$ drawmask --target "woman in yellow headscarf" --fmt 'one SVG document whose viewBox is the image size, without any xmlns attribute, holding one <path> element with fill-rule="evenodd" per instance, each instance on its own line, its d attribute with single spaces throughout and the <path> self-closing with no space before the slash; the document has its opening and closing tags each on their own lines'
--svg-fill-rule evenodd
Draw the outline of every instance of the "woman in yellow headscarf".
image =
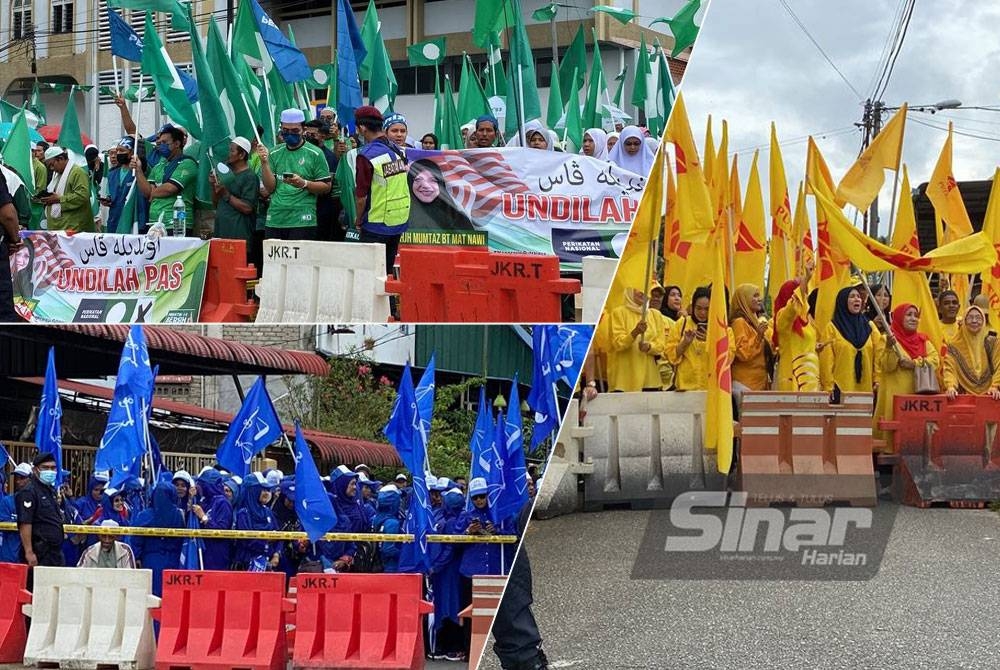
<svg viewBox="0 0 1000 670">
<path fill-rule="evenodd" d="M 774 375 L 776 389 L 780 391 L 813 392 L 820 390 L 819 375 L 819 358 L 817 352 L 817 330 L 813 323 L 805 288 L 808 284 L 812 270 L 809 266 L 805 275 L 797 279 L 789 280 L 782 285 L 774 302 L 772 343 L 778 357 Z"/>
<path fill-rule="evenodd" d="M 1000 352 L 995 338 L 989 337 L 986 327 L 986 315 L 980 307 L 973 305 L 967 310 L 955 336 L 947 342 L 943 366 L 943 376 L 945 392 L 949 398 L 953 399 L 959 394 L 988 395 L 995 399 L 1000 399 Z"/>
<path fill-rule="evenodd" d="M 865 314 L 862 295 L 867 295 L 862 286 L 849 286 L 840 290 L 837 296 L 833 319 L 826 329 L 824 340 L 826 344 L 820 353 L 820 377 L 823 390 L 830 392 L 836 384 L 842 392 L 872 392 L 876 382 L 876 360 L 881 367 L 881 357 L 885 339 Z"/>
<path fill-rule="evenodd" d="M 667 337 L 665 347 L 665 357 L 675 368 L 674 388 L 679 391 L 706 390 L 709 371 L 714 371 L 714 359 L 710 357 L 707 342 L 708 322 L 711 294 L 711 287 L 698 287 L 693 294 L 691 313 L 677 321 Z M 730 361 L 732 360 L 734 335 L 731 328 L 728 328 L 729 352 Z"/>
<path fill-rule="evenodd" d="M 608 344 L 608 367 L 607 374 L 609 391 L 633 392 L 648 389 L 660 390 L 661 380 L 656 358 L 663 354 L 665 334 L 661 316 L 650 309 L 645 309 L 646 295 L 639 289 L 628 288 L 624 290 L 625 303 L 610 311 L 610 336 Z"/>
<path fill-rule="evenodd" d="M 730 307 L 729 321 L 734 335 L 735 351 L 731 371 L 733 381 L 741 384 L 749 390 L 760 391 L 769 389 L 769 372 L 767 368 L 766 351 L 769 345 L 771 331 L 768 319 L 760 317 L 761 307 L 761 298 L 760 289 L 755 285 L 747 283 L 737 286 L 733 294 Z"/>
</svg>

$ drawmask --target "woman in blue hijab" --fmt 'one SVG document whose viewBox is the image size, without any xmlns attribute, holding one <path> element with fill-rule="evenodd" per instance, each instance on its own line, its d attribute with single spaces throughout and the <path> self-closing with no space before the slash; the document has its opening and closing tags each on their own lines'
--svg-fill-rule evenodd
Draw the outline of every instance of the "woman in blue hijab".
<svg viewBox="0 0 1000 670">
<path fill-rule="evenodd" d="M 368 532 L 370 528 L 363 506 L 358 494 L 357 480 L 359 475 L 351 470 L 345 465 L 339 465 L 331 474 L 331 487 L 333 491 L 333 504 L 338 520 L 333 532 L 358 533 Z M 334 569 L 339 572 L 348 571 L 353 563 L 356 550 L 355 542 L 330 542 L 323 548 L 325 556 L 332 561 Z"/>
<path fill-rule="evenodd" d="M 186 470 L 180 470 L 175 472 L 171 480 L 176 492 L 177 504 L 186 521 L 188 513 L 193 502 L 195 483 L 193 478 Z"/>
<path fill-rule="evenodd" d="M 223 492 L 223 477 L 217 470 L 208 470 L 201 474 L 196 483 L 200 495 L 199 502 L 193 505 L 191 511 L 198 518 L 201 528 L 231 530 L 233 526 L 233 509 Z M 205 570 L 226 570 L 230 567 L 232 560 L 233 541 L 228 539 L 204 539 L 203 565 Z"/>
<path fill-rule="evenodd" d="M 238 507 L 235 516 L 235 528 L 239 530 L 272 532 L 278 530 L 277 523 L 270 506 L 273 487 L 261 473 L 255 471 L 242 483 Z M 236 552 L 233 569 L 261 571 L 265 569 L 272 570 L 278 567 L 280 559 L 279 543 L 262 538 L 237 541 Z"/>
<path fill-rule="evenodd" d="M 101 508 L 102 499 L 107 482 L 106 478 L 92 475 L 89 480 L 86 494 L 82 496 L 75 501 L 75 505 L 84 523 L 88 525 L 93 525 L 99 521 L 100 515 L 95 516 L 96 511 Z"/>
<path fill-rule="evenodd" d="M 113 520 L 120 526 L 127 526 L 132 525 L 130 521 L 130 511 L 126 503 L 123 492 L 113 488 L 106 488 L 102 499 L 102 520 Z"/>
<path fill-rule="evenodd" d="M 179 569 L 181 552 L 184 539 L 180 537 L 144 536 L 136 535 L 131 538 L 131 544 L 140 567 L 153 570 L 153 593 L 158 596 L 162 595 L 162 572 L 167 569 Z M 177 496 L 175 488 L 171 483 L 163 482 L 157 484 L 152 493 L 150 507 L 139 513 L 134 520 L 135 527 L 156 528 L 184 528 L 186 524 L 182 513 L 177 505 Z"/>
<path fill-rule="evenodd" d="M 459 614 L 461 610 L 461 577 L 459 570 L 463 545 L 451 543 L 433 543 L 429 549 L 432 563 L 430 576 L 433 594 L 434 612 L 434 624 L 436 631 L 434 657 L 455 660 L 461 658 L 465 643 L 462 624 Z M 461 534 L 458 526 L 465 504 L 465 496 L 460 488 L 455 487 L 443 492 L 443 502 L 433 532 L 445 534 Z"/>
<path fill-rule="evenodd" d="M 381 488 L 377 497 L 377 507 L 375 516 L 373 517 L 371 530 L 375 533 L 395 534 L 401 532 L 401 526 L 399 513 L 401 496 L 396 486 L 391 484 Z M 401 543 L 384 541 L 378 544 L 385 574 L 398 572 L 399 557 L 401 550 Z"/>
</svg>

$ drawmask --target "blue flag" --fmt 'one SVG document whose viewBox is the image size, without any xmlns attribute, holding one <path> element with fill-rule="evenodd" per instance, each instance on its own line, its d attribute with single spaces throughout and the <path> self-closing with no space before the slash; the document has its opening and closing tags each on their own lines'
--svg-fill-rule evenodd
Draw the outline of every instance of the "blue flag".
<svg viewBox="0 0 1000 670">
<path fill-rule="evenodd" d="M 430 360 L 415 390 L 415 397 L 421 422 L 421 428 L 424 444 L 428 444 L 429 440 L 434 407 L 435 391 L 435 356 L 433 352 Z"/>
<path fill-rule="evenodd" d="M 519 513 L 524 504 L 528 501 L 527 471 L 523 446 L 522 424 L 517 376 L 515 375 L 510 394 L 508 409 L 503 425 L 503 442 L 498 447 L 503 465 L 503 486 L 495 507 L 495 517 L 501 521 Z"/>
<path fill-rule="evenodd" d="M 196 79 L 186 72 L 178 68 L 176 71 L 185 91 L 187 99 L 192 103 L 198 102 L 198 85 Z"/>
<path fill-rule="evenodd" d="M 430 531 L 432 517 L 426 480 L 427 448 L 422 429 L 422 419 L 413 385 L 410 366 L 408 361 L 401 376 L 397 400 L 384 432 L 397 451 L 403 463 L 411 473 L 413 496 L 408 505 L 404 531 L 414 535 L 415 542 L 404 544 L 398 565 L 401 572 L 429 572 L 430 564 L 427 548 L 427 536 Z"/>
<path fill-rule="evenodd" d="M 346 125 L 352 135 L 355 130 L 353 111 L 363 105 L 362 93 L 358 72 L 358 65 L 365 60 L 367 53 L 349 0 L 337 0 L 337 99 L 336 103 L 337 115 L 342 127 Z"/>
<path fill-rule="evenodd" d="M 505 471 L 503 446 L 505 442 L 504 429 L 505 422 L 503 411 L 499 410 L 495 421 L 492 425 L 493 436 L 492 443 L 488 452 L 490 459 L 491 467 L 486 478 L 488 489 L 487 493 L 490 517 L 495 525 L 499 526 L 504 517 L 498 515 L 502 495 L 506 485 L 504 478 Z"/>
<path fill-rule="evenodd" d="M 268 53 L 285 82 L 290 84 L 312 78 L 312 72 L 303 53 L 290 42 L 256 0 L 247 0 L 252 10 L 258 30 L 263 40 Z"/>
<path fill-rule="evenodd" d="M 35 432 L 35 441 L 39 454 L 50 453 L 55 456 L 57 468 L 57 486 L 63 482 L 62 438 L 61 419 L 62 411 L 55 365 L 55 356 L 54 347 L 49 347 L 48 360 Z"/>
<path fill-rule="evenodd" d="M 95 459 L 95 470 L 114 470 L 110 484 L 116 487 L 131 476 L 140 476 L 137 466 L 148 447 L 148 420 L 150 400 L 153 395 L 154 380 L 142 326 L 132 325 L 124 345 L 106 429 L 99 446 Z"/>
<path fill-rule="evenodd" d="M 1 441 L 0 444 L 0 464 L 0 471 L 2 471 L 6 464 L 8 462 L 16 466 L 16 464 L 13 460 L 5 446 Z"/>
<path fill-rule="evenodd" d="M 143 42 L 134 29 L 113 9 L 109 8 L 108 15 L 112 54 L 134 62 L 141 62 L 142 58 Z"/>
<path fill-rule="evenodd" d="M 560 412 L 558 398 L 558 382 L 562 380 L 571 390 L 575 385 L 582 369 L 593 334 L 593 326 L 556 326 L 536 326 L 533 330 L 533 373 L 532 386 L 527 402 L 535 414 L 531 448 L 533 449 L 556 431 L 560 422 Z"/>
<path fill-rule="evenodd" d="M 194 570 L 199 570 L 203 569 L 203 562 L 204 542 L 202 538 L 192 537 L 188 537 L 183 541 L 180 560 L 180 566 L 183 569 Z M 196 530 L 200 528 L 200 522 L 194 513 L 186 511 L 187 521 L 187 529 L 192 530 Z"/>
<path fill-rule="evenodd" d="M 493 448 L 494 429 L 491 412 L 486 402 L 485 386 L 480 388 L 479 405 L 475 424 L 469 447 L 471 456 L 471 463 L 469 480 L 479 477 L 484 478 L 489 482 L 495 459 Z M 471 498 L 466 498 L 466 509 L 469 510 L 473 507 Z"/>
<path fill-rule="evenodd" d="M 337 517 L 330 499 L 324 487 L 308 446 L 303 437 L 300 424 L 295 421 L 295 482 L 296 496 L 294 506 L 301 525 L 311 541 L 316 542 L 337 525 Z"/>
<path fill-rule="evenodd" d="M 263 377 L 259 377 L 247 395 L 238 413 L 234 418 L 224 439 L 216 451 L 216 458 L 219 464 L 232 474 L 245 478 L 250 472 L 250 462 L 259 452 L 282 436 L 281 424 L 267 391 Z"/>
</svg>

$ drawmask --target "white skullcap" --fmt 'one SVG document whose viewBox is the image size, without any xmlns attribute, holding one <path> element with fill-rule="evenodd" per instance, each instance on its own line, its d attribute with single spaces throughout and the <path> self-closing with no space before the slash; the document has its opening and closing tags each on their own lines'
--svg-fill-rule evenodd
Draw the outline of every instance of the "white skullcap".
<svg viewBox="0 0 1000 670">
<path fill-rule="evenodd" d="M 286 109 L 281 112 L 280 119 L 281 123 L 305 123 L 305 116 L 301 109 Z"/>
</svg>

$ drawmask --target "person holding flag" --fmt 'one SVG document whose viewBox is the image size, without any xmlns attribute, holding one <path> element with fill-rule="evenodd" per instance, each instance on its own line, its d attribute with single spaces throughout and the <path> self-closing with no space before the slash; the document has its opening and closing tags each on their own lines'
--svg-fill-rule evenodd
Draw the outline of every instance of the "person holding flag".
<svg viewBox="0 0 1000 670">
<path fill-rule="evenodd" d="M 148 175 L 143 170 L 138 155 L 133 156 L 128 168 L 136 174 L 136 186 L 144 198 L 149 201 L 149 222 L 159 222 L 168 227 L 173 215 L 172 211 L 177 197 L 181 197 L 185 206 L 188 235 L 194 223 L 194 201 L 196 193 L 198 170 L 197 161 L 183 152 L 187 134 L 181 129 L 168 124 L 161 129 L 155 144 L 155 152 L 159 158 L 149 169 Z"/>
<path fill-rule="evenodd" d="M 131 136 L 124 136 L 110 152 L 113 163 L 103 183 L 100 203 L 108 208 L 108 216 L 105 231 L 111 233 L 132 233 L 132 222 L 138 222 L 140 228 L 146 223 L 146 212 L 144 207 L 134 207 L 131 213 L 134 220 L 122 221 L 122 217 L 125 212 L 126 204 L 130 196 L 135 197 L 133 187 L 135 176 L 129 167 L 135 147 L 135 139 Z"/>
</svg>

